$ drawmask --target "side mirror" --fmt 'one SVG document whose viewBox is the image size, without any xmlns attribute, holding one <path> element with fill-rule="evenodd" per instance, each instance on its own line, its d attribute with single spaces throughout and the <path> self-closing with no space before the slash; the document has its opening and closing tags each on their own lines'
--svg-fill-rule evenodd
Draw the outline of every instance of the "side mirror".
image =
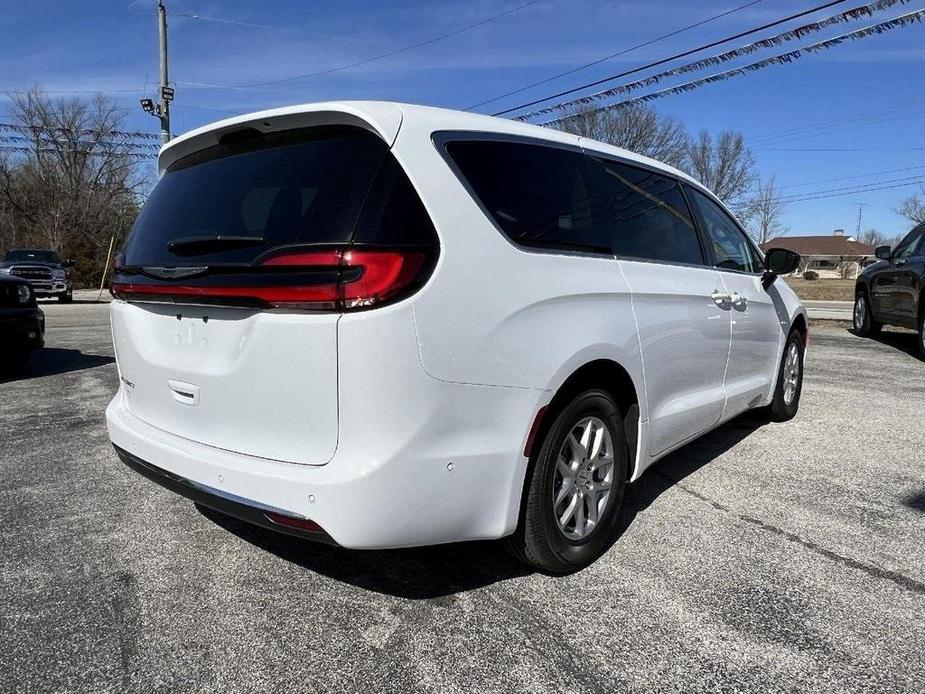
<svg viewBox="0 0 925 694">
<path fill-rule="evenodd" d="M 892 256 L 891 247 L 887 245 L 883 245 L 885 246 L 880 246 L 875 249 L 875 258 L 882 260 L 889 260 Z"/>
<path fill-rule="evenodd" d="M 75 264 L 73 260 L 69 259 L 63 261 L 61 265 L 62 265 L 63 268 L 73 268 Z"/>
<path fill-rule="evenodd" d="M 784 275 L 792 273 L 798 268 L 801 258 L 799 254 L 790 250 L 781 248 L 771 248 L 765 254 L 765 264 L 766 270 L 762 278 L 762 284 L 766 289 L 770 287 L 779 275 Z"/>
</svg>

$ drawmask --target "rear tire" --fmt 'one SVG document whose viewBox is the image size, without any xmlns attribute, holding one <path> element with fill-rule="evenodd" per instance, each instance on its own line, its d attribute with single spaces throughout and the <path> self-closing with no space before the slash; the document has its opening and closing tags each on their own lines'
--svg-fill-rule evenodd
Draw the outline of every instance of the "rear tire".
<svg viewBox="0 0 925 694">
<path fill-rule="evenodd" d="M 526 499 L 518 528 L 507 540 L 507 548 L 517 559 L 547 573 L 560 574 L 573 572 L 593 562 L 606 550 L 616 531 L 626 483 L 627 441 L 619 409 L 611 396 L 603 390 L 593 389 L 579 394 L 558 413 L 535 450 L 525 490 Z"/>
<path fill-rule="evenodd" d="M 798 330 L 792 330 L 785 345 L 779 369 L 773 400 L 767 411 L 770 419 L 777 422 L 789 421 L 795 416 L 799 408 L 799 404 L 802 391 L 804 358 L 805 347 L 803 337 Z"/>
<path fill-rule="evenodd" d="M 920 311 L 918 337 L 918 350 L 920 358 L 925 359 L 925 306 Z"/>
<path fill-rule="evenodd" d="M 853 326 L 856 334 L 863 337 L 875 336 L 880 333 L 883 326 L 874 319 L 871 309 L 870 300 L 865 290 L 857 292 L 854 306 L 853 315 Z"/>
</svg>

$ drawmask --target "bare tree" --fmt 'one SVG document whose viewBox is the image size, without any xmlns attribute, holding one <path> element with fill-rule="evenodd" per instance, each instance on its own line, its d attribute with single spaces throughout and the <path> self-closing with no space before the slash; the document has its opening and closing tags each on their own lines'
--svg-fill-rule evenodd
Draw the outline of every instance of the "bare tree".
<svg viewBox="0 0 925 694">
<path fill-rule="evenodd" d="M 689 141 L 689 134 L 682 123 L 673 118 L 659 115 L 653 108 L 645 104 L 632 104 L 620 109 L 582 110 L 571 114 L 556 126 L 561 130 L 623 148 L 642 155 L 648 156 L 675 167 L 682 167 L 686 160 Z"/>
<path fill-rule="evenodd" d="M 922 195 L 914 194 L 902 200 L 899 206 L 893 211 L 915 224 L 919 224 L 925 222 L 925 199 L 922 198 L 925 196 L 925 186 L 920 185 Z"/>
<path fill-rule="evenodd" d="M 137 214 L 148 181 L 140 172 L 139 163 L 152 153 L 153 146 L 122 130 L 123 115 L 113 102 L 101 96 L 91 99 L 51 99 L 36 88 L 28 93 L 10 95 L 16 123 L 4 126 L 8 134 L 0 156 L 0 246 L 33 246 L 49 248 L 77 261 L 76 276 L 87 276 L 103 262 L 111 237 L 124 235 Z"/>
<path fill-rule="evenodd" d="M 743 134 L 731 131 L 724 131 L 720 133 L 715 142 L 712 136 L 705 130 L 689 145 L 685 169 L 719 197 L 734 207 L 741 208 L 741 199 L 755 178 L 755 162 L 751 151 L 746 147 Z"/>
<path fill-rule="evenodd" d="M 779 235 L 785 230 L 780 220 L 786 209 L 786 204 L 781 199 L 781 189 L 776 185 L 776 177 L 772 176 L 764 181 L 758 179 L 757 192 L 754 197 L 744 203 L 742 217 L 748 221 L 748 228 L 754 240 L 760 245 L 765 243 Z"/>
</svg>

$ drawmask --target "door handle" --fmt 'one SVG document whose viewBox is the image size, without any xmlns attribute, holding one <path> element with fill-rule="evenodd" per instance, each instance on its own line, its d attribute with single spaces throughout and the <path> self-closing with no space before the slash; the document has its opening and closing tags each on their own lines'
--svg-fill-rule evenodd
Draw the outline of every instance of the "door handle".
<svg viewBox="0 0 925 694">
<path fill-rule="evenodd" d="M 730 298 L 732 305 L 737 308 L 743 309 L 747 307 L 747 301 L 746 297 L 742 296 L 735 292 L 733 292 Z"/>
<path fill-rule="evenodd" d="M 730 294 L 714 290 L 710 297 L 716 305 L 722 307 L 726 304 L 732 301 Z"/>
<path fill-rule="evenodd" d="M 906 264 L 906 260 L 904 259 L 897 259 L 895 262 L 895 266 L 900 267 Z"/>
</svg>

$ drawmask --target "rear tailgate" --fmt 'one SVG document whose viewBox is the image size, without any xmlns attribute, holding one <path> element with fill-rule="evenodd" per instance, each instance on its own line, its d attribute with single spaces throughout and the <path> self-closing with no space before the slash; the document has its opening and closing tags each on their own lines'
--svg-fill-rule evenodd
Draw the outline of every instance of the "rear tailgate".
<svg viewBox="0 0 925 694">
<path fill-rule="evenodd" d="M 112 305 L 113 333 L 127 409 L 141 420 L 176 435 L 212 446 L 259 457 L 306 464 L 324 464 L 333 456 L 337 443 L 337 315 L 263 312 L 247 308 L 176 306 L 161 304 L 135 304 L 116 301 Z"/>
</svg>

